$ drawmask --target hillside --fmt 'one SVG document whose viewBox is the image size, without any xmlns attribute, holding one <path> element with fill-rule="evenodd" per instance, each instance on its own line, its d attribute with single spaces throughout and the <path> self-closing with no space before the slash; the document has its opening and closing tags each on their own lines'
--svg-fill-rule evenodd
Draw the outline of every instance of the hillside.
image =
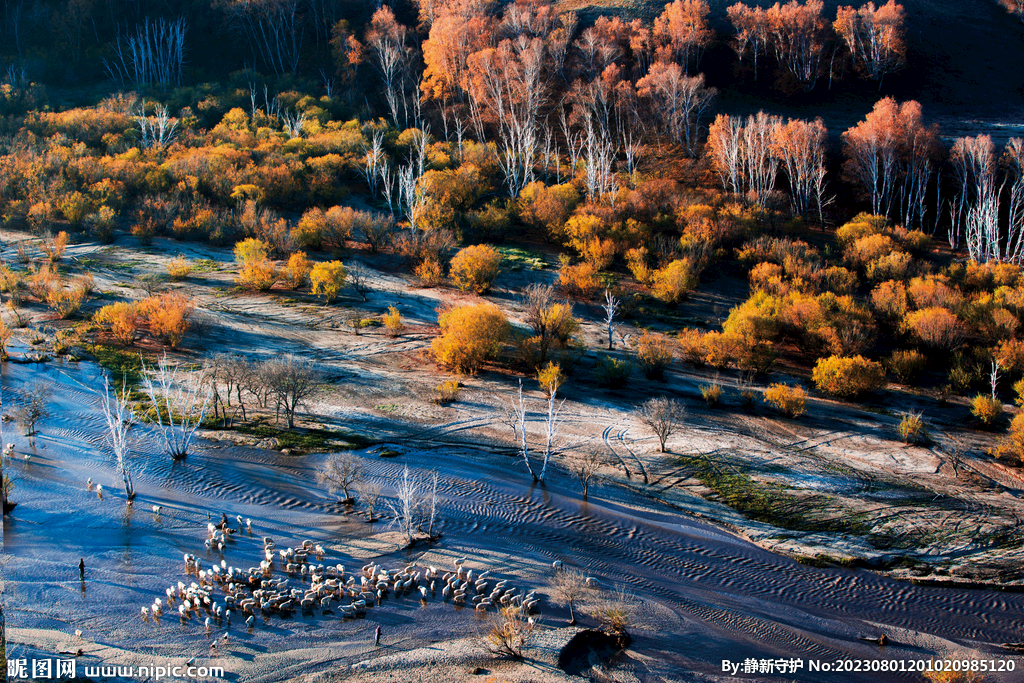
<svg viewBox="0 0 1024 683">
<path fill-rule="evenodd" d="M 720 89 L 719 110 L 735 114 L 751 112 L 763 108 L 785 115 L 807 117 L 822 116 L 830 130 L 844 130 L 862 118 L 880 96 L 920 100 L 928 120 L 940 123 L 945 137 L 984 132 L 998 138 L 1019 134 L 1024 128 L 1024 26 L 993 0 L 904 0 L 908 51 L 907 68 L 899 74 L 886 78 L 880 89 L 872 82 L 849 76 L 829 90 L 827 79 L 819 82 L 812 93 L 783 94 L 774 88 L 770 73 L 755 84 L 749 72 L 739 73 L 739 64 L 729 42 L 732 30 L 725 11 L 735 0 L 712 0 L 710 21 L 718 34 L 715 44 L 707 52 L 701 66 L 711 84 Z M 577 11 L 586 23 L 602 13 L 653 20 L 665 4 L 661 2 L 635 2 L 631 0 L 565 0 L 556 4 L 560 9 Z M 825 15 L 834 19 L 837 7 L 851 3 L 825 2 Z M 749 5 L 771 6 L 767 0 L 752 0 Z"/>
</svg>

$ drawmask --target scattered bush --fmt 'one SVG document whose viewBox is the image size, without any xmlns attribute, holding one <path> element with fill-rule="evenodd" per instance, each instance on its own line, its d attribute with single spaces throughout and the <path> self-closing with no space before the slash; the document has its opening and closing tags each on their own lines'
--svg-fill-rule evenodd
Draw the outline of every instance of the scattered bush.
<svg viewBox="0 0 1024 683">
<path fill-rule="evenodd" d="M 927 346 L 940 351 L 953 351 L 963 343 L 966 337 L 966 330 L 956 315 L 945 308 L 935 307 L 931 307 L 909 313 L 905 319 L 905 327 Z"/>
<path fill-rule="evenodd" d="M 991 395 L 979 393 L 972 399 L 971 406 L 971 412 L 977 420 L 987 427 L 993 427 L 1002 415 L 1004 410 L 1002 402 L 997 399 L 992 398 Z"/>
<path fill-rule="evenodd" d="M 196 307 L 194 300 L 179 292 L 168 292 L 156 297 L 151 297 L 140 303 L 139 308 L 143 316 L 148 319 L 151 334 L 160 338 L 173 348 L 177 348 L 190 328 L 190 319 Z"/>
<path fill-rule="evenodd" d="M 607 356 L 603 356 L 598 362 L 596 368 L 596 373 L 599 385 L 606 387 L 616 389 L 624 387 L 632 374 L 633 366 L 628 360 L 620 360 Z"/>
<path fill-rule="evenodd" d="M 68 234 L 64 231 L 60 231 L 56 237 L 49 237 L 45 238 L 40 246 L 41 249 L 51 263 L 55 263 L 61 261 L 65 252 L 68 242 Z"/>
<path fill-rule="evenodd" d="M 723 388 L 721 384 L 717 382 L 714 382 L 709 384 L 704 384 L 700 386 L 702 396 L 707 405 L 713 407 L 719 404 L 723 392 Z"/>
<path fill-rule="evenodd" d="M 920 443 L 925 441 L 927 436 L 926 427 L 923 418 L 923 413 L 911 411 L 903 414 L 902 418 L 897 427 L 897 431 L 900 437 L 905 443 L 912 444 Z"/>
<path fill-rule="evenodd" d="M 926 366 L 927 360 L 923 354 L 916 350 L 897 350 L 892 353 L 886 361 L 886 366 L 891 373 L 903 384 L 908 384 L 920 374 Z"/>
<path fill-rule="evenodd" d="M 601 286 L 597 266 L 587 261 L 574 265 L 563 264 L 559 274 L 558 283 L 568 296 L 584 300 L 592 298 Z"/>
<path fill-rule="evenodd" d="M 1019 466 L 1024 462 L 1024 412 L 1016 414 L 1011 422 L 1008 434 L 1001 439 L 992 452 L 993 456 L 1006 460 L 1010 465 Z"/>
<path fill-rule="evenodd" d="M 791 418 L 795 418 L 803 414 L 806 410 L 806 393 L 801 387 L 788 385 L 780 383 L 775 383 L 765 390 L 763 397 L 764 401 L 773 406 Z"/>
<path fill-rule="evenodd" d="M 652 294 L 665 303 L 676 304 L 682 300 L 696 287 L 697 277 L 688 259 L 682 259 L 673 261 L 661 269 L 654 272 L 652 279 Z"/>
<path fill-rule="evenodd" d="M 477 371 L 485 361 L 494 359 L 498 356 L 512 329 L 501 310 L 491 303 L 457 305 L 440 312 L 438 322 L 442 332 L 432 343 L 431 352 L 439 365 L 452 371 L 464 374 L 471 374 Z"/>
<path fill-rule="evenodd" d="M 337 297 L 344 286 L 347 278 L 347 270 L 341 261 L 318 262 L 309 273 L 312 293 L 323 298 L 328 303 L 333 302 Z"/>
<path fill-rule="evenodd" d="M 188 277 L 191 273 L 193 269 L 193 265 L 189 260 L 182 256 L 178 256 L 170 261 L 167 266 L 167 271 L 169 276 L 172 280 L 179 281 Z"/>
<path fill-rule="evenodd" d="M 277 280 L 279 275 L 276 267 L 269 258 L 269 244 L 257 238 L 249 238 L 235 244 L 234 252 L 235 258 L 242 268 L 236 278 L 236 282 L 243 288 L 255 291 L 268 291 Z"/>
<path fill-rule="evenodd" d="M 442 405 L 457 401 L 460 391 L 460 384 L 458 380 L 454 379 L 443 382 L 434 389 L 432 400 L 435 404 Z"/>
<path fill-rule="evenodd" d="M 648 379 L 663 380 L 665 372 L 672 362 L 674 358 L 669 341 L 660 335 L 645 332 L 639 339 L 637 343 L 637 362 Z"/>
<path fill-rule="evenodd" d="M 818 389 L 835 396 L 845 397 L 858 396 L 876 390 L 884 385 L 885 374 L 881 364 L 858 355 L 853 357 L 845 357 L 832 356 L 819 360 L 813 369 L 812 378 Z"/>
<path fill-rule="evenodd" d="M 123 345 L 130 346 L 136 341 L 141 323 L 141 317 L 138 305 L 134 303 L 118 302 L 101 307 L 93 317 L 94 322 L 107 326 L 114 337 Z"/>
<path fill-rule="evenodd" d="M 289 259 L 285 268 L 285 272 L 289 285 L 291 289 L 298 289 L 305 285 L 309 279 L 310 274 L 313 268 L 313 264 L 304 252 L 299 251 L 292 254 Z"/>
<path fill-rule="evenodd" d="M 437 286 L 443 281 L 444 275 L 444 269 L 439 259 L 431 256 L 423 260 L 413 271 L 418 278 L 422 286 L 429 287 L 433 287 Z"/>
<path fill-rule="evenodd" d="M 472 245 L 461 250 L 451 259 L 449 273 L 456 287 L 464 291 L 473 291 L 479 294 L 487 293 L 500 272 L 500 266 L 503 255 L 495 249 L 487 245 Z"/>
<path fill-rule="evenodd" d="M 86 299 L 93 286 L 91 278 L 79 277 L 67 287 L 58 278 L 46 293 L 45 302 L 57 315 L 61 319 L 68 319 L 77 313 Z"/>
<path fill-rule="evenodd" d="M 402 317 L 397 307 L 392 305 L 388 307 L 388 312 L 382 316 L 382 321 L 389 337 L 396 338 L 403 334 L 405 327 Z"/>
</svg>

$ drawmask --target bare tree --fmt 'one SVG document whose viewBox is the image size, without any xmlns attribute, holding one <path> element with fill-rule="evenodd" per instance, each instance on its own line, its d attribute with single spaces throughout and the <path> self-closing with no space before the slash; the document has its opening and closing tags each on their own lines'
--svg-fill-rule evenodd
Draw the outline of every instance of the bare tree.
<svg viewBox="0 0 1024 683">
<path fill-rule="evenodd" d="M 548 465 L 552 457 L 559 449 L 559 429 L 562 421 L 561 412 L 564 401 L 557 400 L 557 391 L 559 387 L 559 379 L 555 378 L 546 388 L 550 392 L 546 401 L 547 407 L 544 425 L 544 435 L 543 456 L 539 473 L 535 470 L 531 461 L 529 441 L 527 431 L 527 415 L 521 381 L 516 396 L 506 402 L 504 423 L 512 429 L 514 438 L 519 444 L 519 450 L 534 482 L 544 482 Z"/>
<path fill-rule="evenodd" d="M 426 532 L 429 538 L 434 538 L 433 529 L 437 516 L 437 473 L 433 472 L 433 479 L 429 484 L 411 475 L 408 466 L 404 466 L 401 478 L 395 489 L 395 501 L 386 501 L 394 517 L 392 524 L 397 526 L 410 545 L 415 541 L 415 530 L 424 531 L 422 526 L 427 525 Z"/>
<path fill-rule="evenodd" d="M 614 321 L 619 310 L 620 300 L 616 297 L 609 290 L 605 289 L 605 302 L 602 307 L 605 313 L 605 318 L 604 322 L 606 327 L 608 339 L 608 349 L 613 350 L 613 334 L 616 328 Z"/>
<path fill-rule="evenodd" d="M 131 428 L 135 423 L 135 416 L 130 407 L 129 394 L 126 378 L 123 379 L 121 392 L 111 395 L 108 379 L 104 377 L 104 394 L 102 404 L 102 408 L 107 427 L 107 432 L 105 436 L 106 443 L 116 458 L 118 467 L 122 477 L 126 497 L 129 501 L 134 498 L 135 492 L 128 460 L 130 448 L 129 436 Z"/>
<path fill-rule="evenodd" d="M 351 453 L 337 453 L 330 456 L 323 469 L 318 471 L 316 477 L 319 484 L 325 485 L 330 493 L 335 494 L 340 491 L 344 493 L 346 503 L 351 501 L 349 490 L 355 487 L 362 479 L 364 475 L 363 460 Z"/>
<path fill-rule="evenodd" d="M 538 481 L 538 476 L 534 470 L 530 459 L 529 446 L 526 430 L 526 415 L 522 384 L 522 380 L 520 378 L 517 395 L 508 401 L 505 407 L 505 417 L 504 422 L 512 429 L 514 438 L 518 442 L 521 455 L 533 481 Z"/>
<path fill-rule="evenodd" d="M 37 423 L 51 414 L 47 402 L 51 393 L 50 388 L 43 385 L 37 385 L 24 393 L 23 401 L 14 411 L 15 419 L 25 428 L 25 435 L 29 437 L 30 443 L 34 443 L 34 437 L 37 433 Z"/>
<path fill-rule="evenodd" d="M 152 419 L 156 424 L 162 440 L 165 453 L 175 459 L 183 459 L 188 455 L 195 433 L 203 421 L 211 401 L 213 392 L 210 384 L 193 377 L 186 377 L 179 364 L 170 362 L 165 354 L 155 367 L 147 369 L 144 360 L 142 364 L 143 378 L 143 387 L 152 405 Z"/>
<path fill-rule="evenodd" d="M 565 466 L 577 479 L 581 486 L 584 500 L 587 500 L 590 484 L 604 463 L 604 459 L 596 452 L 589 450 L 570 454 L 565 459 Z"/>
<path fill-rule="evenodd" d="M 363 147 L 364 156 L 362 165 L 358 168 L 359 172 L 365 179 L 369 188 L 371 196 L 375 197 L 379 178 L 379 167 L 384 158 L 384 129 L 374 128 L 371 131 L 371 144 L 367 145 L 364 140 Z"/>
<path fill-rule="evenodd" d="M 302 0 L 217 0 L 217 4 L 222 5 L 235 25 L 247 36 L 254 57 L 258 58 L 277 75 L 296 72 L 302 48 L 303 38 L 303 12 L 298 11 Z"/>
<path fill-rule="evenodd" d="M 2 494 L 2 514 L 6 515 L 13 509 L 14 505 L 9 502 L 9 496 L 13 489 L 15 484 L 15 478 L 10 468 L 10 453 L 13 448 L 13 444 L 9 448 L 4 437 L 4 427 L 5 417 L 3 412 L 4 406 L 3 387 L 0 385 L 0 494 Z"/>
<path fill-rule="evenodd" d="M 374 511 L 381 496 L 382 490 L 381 486 L 377 483 L 364 478 L 356 481 L 353 485 L 359 499 L 367 509 L 367 521 L 371 523 L 376 521 Z"/>
<path fill-rule="evenodd" d="M 348 268 L 347 282 L 360 296 L 363 302 L 367 301 L 367 295 L 372 289 L 368 281 L 365 270 L 362 265 L 357 262 L 351 262 Z"/>
<path fill-rule="evenodd" d="M 177 137 L 178 120 L 169 116 L 166 106 L 158 103 L 154 105 L 154 113 L 153 117 L 147 116 L 145 109 L 145 101 L 143 100 L 137 113 L 134 117 L 139 126 L 140 143 L 143 148 L 164 148 L 171 144 Z"/>
<path fill-rule="evenodd" d="M 395 232 L 395 222 L 393 216 L 361 214 L 361 218 L 356 224 L 368 245 L 371 253 L 376 253 L 382 248 L 389 244 Z"/>
<path fill-rule="evenodd" d="M 550 582 L 553 590 L 553 597 L 556 604 L 568 605 L 570 613 L 569 625 L 575 625 L 577 622 L 575 614 L 575 605 L 590 591 L 587 579 L 579 570 L 572 568 L 563 568 L 556 571 Z"/>
<path fill-rule="evenodd" d="M 661 453 L 665 452 L 665 445 L 669 437 L 682 426 L 686 412 L 685 406 L 676 400 L 662 397 L 648 399 L 643 405 L 638 416 L 641 422 L 651 430 L 659 440 Z"/>
<path fill-rule="evenodd" d="M 283 130 L 288 134 L 289 138 L 296 138 L 301 136 L 301 132 L 308 115 L 304 112 L 296 110 L 285 110 L 278 113 L 278 117 L 282 124 Z"/>
<path fill-rule="evenodd" d="M 290 356 L 286 357 L 269 361 L 265 364 L 265 378 L 269 391 L 275 398 L 279 407 L 284 409 L 288 427 L 293 429 L 295 414 L 298 408 L 319 392 L 322 374 L 312 363 Z"/>
<path fill-rule="evenodd" d="M 121 87 L 141 90 L 145 85 L 163 84 L 173 86 L 179 86 L 186 54 L 185 39 L 188 27 L 184 17 L 169 22 L 163 18 L 153 21 L 147 17 L 143 23 L 136 26 L 134 34 L 120 34 L 112 47 L 114 55 L 111 61 L 103 60 L 105 69 L 112 79 L 120 81 Z"/>
<path fill-rule="evenodd" d="M 434 538 L 433 528 L 438 514 L 437 505 L 437 493 L 438 475 L 436 469 L 432 474 L 432 478 L 430 487 L 430 491 L 426 498 L 424 505 L 424 513 L 426 518 L 427 532 L 428 537 Z"/>
<path fill-rule="evenodd" d="M 947 442 L 944 446 L 948 461 L 953 470 L 954 477 L 958 477 L 964 458 L 969 452 L 971 448 L 967 440 L 961 435 L 957 435 L 947 434 Z"/>
</svg>

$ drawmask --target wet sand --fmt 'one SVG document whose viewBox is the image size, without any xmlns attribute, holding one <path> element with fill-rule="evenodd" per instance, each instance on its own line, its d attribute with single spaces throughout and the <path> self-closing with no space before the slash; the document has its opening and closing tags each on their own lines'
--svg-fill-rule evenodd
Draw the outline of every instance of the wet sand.
<svg viewBox="0 0 1024 683">
<path fill-rule="evenodd" d="M 81 646 L 87 654 L 79 661 L 144 665 L 153 659 L 180 662 L 207 655 L 209 641 L 200 618 L 181 623 L 175 613 L 156 623 L 142 621 L 139 610 L 185 576 L 183 553 L 244 568 L 259 564 L 265 535 L 284 549 L 310 539 L 328 549 L 324 562 L 357 569 L 371 560 L 396 568 L 408 562 L 450 568 L 455 557 L 541 595 L 542 628 L 556 638 L 568 615 L 546 598 L 553 559 L 581 568 L 608 587 L 622 586 L 634 596 L 633 649 L 618 669 L 636 680 L 718 680 L 723 659 L 804 657 L 827 661 L 843 658 L 923 659 L 974 655 L 1024 662 L 995 644 L 1023 639 L 1024 594 L 916 586 L 863 571 L 807 567 L 612 483 L 599 483 L 588 503 L 558 478 L 543 486 L 530 486 L 515 458 L 468 447 L 420 447 L 415 438 L 396 445 L 402 456 L 386 459 L 362 450 L 370 475 L 388 489 L 405 464 L 419 475 L 438 470 L 443 540 L 431 548 L 400 549 L 395 534 L 345 514 L 314 480 L 324 454 L 294 456 L 208 440 L 184 462 L 174 463 L 159 454 L 141 426 L 135 454 L 137 499 L 127 511 L 114 463 L 102 446 L 102 419 L 92 387 L 103 385 L 95 365 L 56 362 L 44 365 L 3 364 L 4 389 L 11 398 L 38 376 L 53 386 L 54 415 L 43 422 L 34 449 L 9 422 L 6 439 L 16 444 L 17 508 L 4 525 L 8 657 L 42 655 Z M 342 620 L 338 614 L 261 620 L 250 634 L 236 616 L 228 643 L 212 661 L 236 681 L 276 681 L 314 674 L 365 680 L 391 675 L 400 665 L 412 679 L 457 680 L 467 675 L 465 662 L 488 661 L 468 638 L 483 630 L 482 618 L 470 609 L 457 610 L 437 597 L 424 603 L 411 597 L 388 600 L 361 619 Z M 206 550 L 208 512 L 217 522 L 221 512 L 253 519 L 253 534 L 238 534 L 222 554 Z M 492 665 L 510 680 L 559 680 L 565 677 L 552 665 Z M 845 674 L 830 680 L 861 681 L 916 680 L 913 675 Z M 371 633 L 380 622 L 389 647 L 374 651 Z M 857 638 L 885 633 L 891 642 L 885 649 Z M 85 487 L 88 477 L 104 487 L 103 500 Z M 87 563 L 84 592 L 76 570 L 79 556 Z M 784 680 L 823 680 L 805 669 Z M 993 681 L 1019 681 L 1019 673 L 992 676 Z M 445 653 L 433 664 L 422 664 L 431 652 Z M 83 630 L 82 643 L 75 643 L 74 629 Z"/>
</svg>

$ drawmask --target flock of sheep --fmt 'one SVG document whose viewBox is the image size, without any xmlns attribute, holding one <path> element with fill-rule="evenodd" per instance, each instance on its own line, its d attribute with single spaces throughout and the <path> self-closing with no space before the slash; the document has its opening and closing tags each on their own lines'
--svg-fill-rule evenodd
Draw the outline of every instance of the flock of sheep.
<svg viewBox="0 0 1024 683">
<path fill-rule="evenodd" d="M 308 539 L 298 548 L 278 549 L 272 538 L 265 537 L 263 558 L 258 567 L 241 568 L 228 565 L 225 559 L 205 569 L 201 560 L 190 554 L 184 554 L 185 573 L 195 579 L 188 584 L 180 580 L 165 590 L 166 596 L 141 609 L 142 619 L 156 622 L 168 611 L 176 612 L 182 623 L 202 618 L 208 635 L 214 626 L 226 628 L 221 641 L 227 642 L 233 613 L 242 615 L 250 632 L 255 626 L 257 614 L 268 620 L 273 616 L 288 617 L 297 612 L 311 616 L 317 608 L 324 615 L 339 612 L 344 617 L 361 616 L 390 597 L 418 596 L 422 604 L 437 597 L 458 607 L 473 606 L 478 613 L 493 608 L 513 608 L 525 615 L 533 613 L 540 602 L 535 594 L 509 586 L 506 580 L 495 580 L 489 571 L 476 572 L 466 568 L 466 559 L 455 560 L 453 571 L 443 573 L 434 566 L 422 567 L 410 564 L 400 569 L 387 569 L 371 562 L 358 572 L 347 572 L 343 565 L 312 564 L 311 560 L 322 562 L 326 550 Z M 252 522 L 237 516 L 238 530 L 230 527 L 223 514 L 221 524 L 208 523 L 207 549 L 221 551 L 234 534 L 252 531 Z M 160 514 L 159 506 L 153 506 L 154 514 Z M 222 601 L 218 599 L 218 590 L 223 593 Z M 216 640 L 210 647 L 216 649 Z"/>
</svg>

